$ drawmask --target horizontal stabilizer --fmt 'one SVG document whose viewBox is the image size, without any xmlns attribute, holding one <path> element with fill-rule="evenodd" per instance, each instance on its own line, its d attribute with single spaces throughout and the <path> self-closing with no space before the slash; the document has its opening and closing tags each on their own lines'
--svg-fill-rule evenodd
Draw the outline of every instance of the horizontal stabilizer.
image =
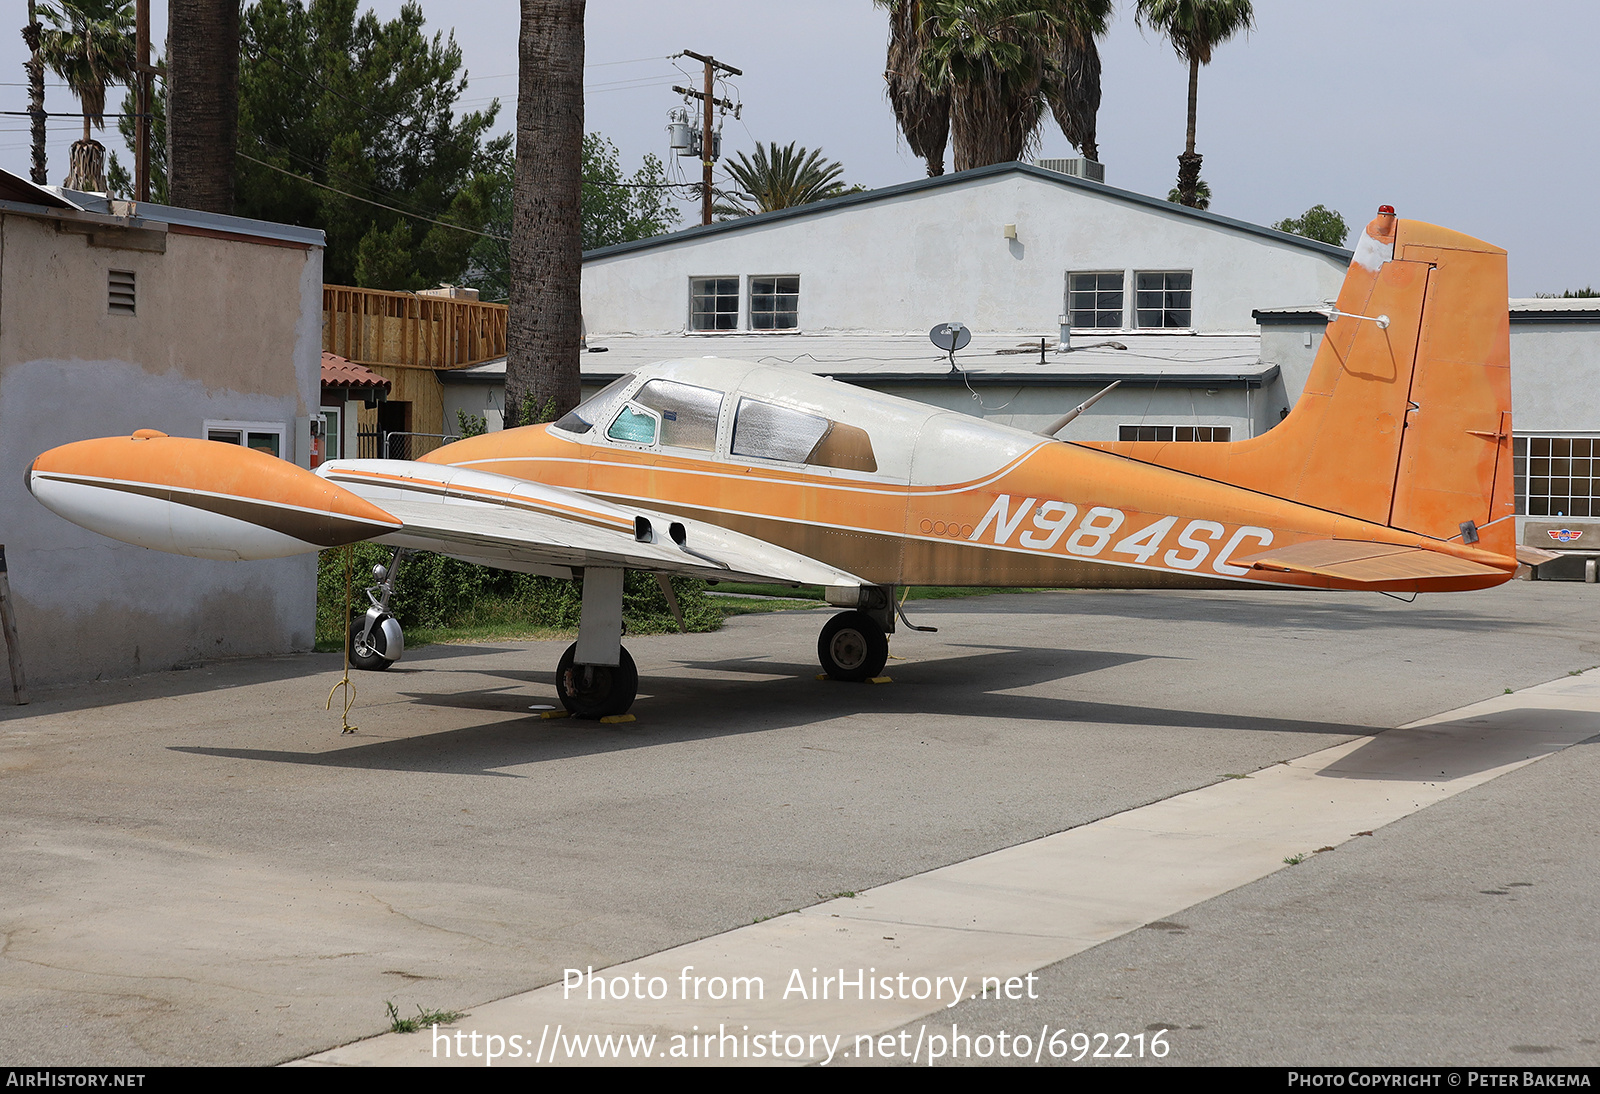
<svg viewBox="0 0 1600 1094">
<path fill-rule="evenodd" d="M 1233 561 L 1257 570 L 1310 574 L 1347 582 L 1373 586 L 1397 583 L 1422 583 L 1420 587 L 1426 588 L 1428 583 L 1506 574 L 1506 569 L 1420 547 L 1350 540 L 1314 540 L 1284 546 Z"/>
<path fill-rule="evenodd" d="M 1516 548 L 1516 557 L 1518 562 L 1525 565 L 1535 566 L 1556 560 L 1564 556 L 1556 552 L 1547 551 L 1534 546 L 1518 544 Z"/>
</svg>

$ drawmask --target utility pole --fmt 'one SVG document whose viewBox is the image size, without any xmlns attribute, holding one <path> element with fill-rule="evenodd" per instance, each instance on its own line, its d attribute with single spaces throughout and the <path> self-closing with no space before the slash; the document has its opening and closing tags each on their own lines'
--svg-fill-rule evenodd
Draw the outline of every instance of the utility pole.
<svg viewBox="0 0 1600 1094">
<path fill-rule="evenodd" d="M 725 100 L 718 100 L 713 98 L 713 81 L 715 72 L 720 71 L 737 76 L 744 75 L 741 70 L 717 61 L 712 57 L 684 50 L 682 55 L 704 63 L 704 93 L 676 87 L 672 90 L 703 101 L 703 119 L 701 143 L 701 152 L 703 173 L 702 198 L 702 225 L 710 224 L 712 215 L 713 147 L 713 106 L 720 105 L 727 109 L 734 109 L 734 104 Z"/>
</svg>

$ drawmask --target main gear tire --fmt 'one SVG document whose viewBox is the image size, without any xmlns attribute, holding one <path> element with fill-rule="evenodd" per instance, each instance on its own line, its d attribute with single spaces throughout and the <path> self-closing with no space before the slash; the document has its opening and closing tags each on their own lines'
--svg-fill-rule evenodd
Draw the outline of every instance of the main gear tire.
<svg viewBox="0 0 1600 1094">
<path fill-rule="evenodd" d="M 624 714 L 629 710 L 637 694 L 638 676 L 634 661 L 626 649 L 621 647 L 618 666 L 580 665 L 575 662 L 576 647 L 575 643 L 561 656 L 556 675 L 557 692 L 563 705 L 574 717 L 592 719 Z"/>
<path fill-rule="evenodd" d="M 832 617 L 824 627 L 818 639 L 818 655 L 821 666 L 828 677 L 838 680 L 858 682 L 875 678 L 881 674 L 888 658 L 888 640 L 883 628 L 864 611 L 846 611 Z"/>
</svg>

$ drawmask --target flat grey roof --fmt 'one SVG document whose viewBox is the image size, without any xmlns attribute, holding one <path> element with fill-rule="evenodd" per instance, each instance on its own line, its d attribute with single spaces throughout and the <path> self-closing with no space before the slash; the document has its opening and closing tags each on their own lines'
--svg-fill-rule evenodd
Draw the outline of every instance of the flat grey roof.
<svg viewBox="0 0 1600 1094">
<path fill-rule="evenodd" d="M 284 241 L 312 247 L 325 247 L 325 235 L 321 230 L 144 202 L 133 202 L 109 199 L 102 195 L 55 187 L 41 188 L 14 174 L 0 169 L 0 210 L 55 219 L 77 219 L 74 214 L 87 214 L 89 219 L 113 218 L 116 222 L 132 226 L 148 223 L 175 224 L 218 232 Z"/>
<path fill-rule="evenodd" d="M 1279 366 L 1261 363 L 1257 334 L 1114 334 L 1074 336 L 1073 352 L 1055 351 L 1056 336 L 1045 335 L 1044 364 L 1040 364 L 1039 337 L 1016 333 L 979 333 L 955 358 L 967 380 L 974 384 L 1085 385 L 1121 380 L 1128 385 L 1257 386 L 1275 378 Z M 949 360 L 920 332 L 765 335 L 740 332 L 723 335 L 593 335 L 579 363 L 585 383 L 601 382 L 657 361 L 715 357 L 791 367 L 808 373 L 871 386 L 963 383 L 963 376 L 951 373 Z M 448 384 L 503 384 L 507 365 L 503 358 L 465 369 L 440 372 L 440 380 Z"/>
</svg>

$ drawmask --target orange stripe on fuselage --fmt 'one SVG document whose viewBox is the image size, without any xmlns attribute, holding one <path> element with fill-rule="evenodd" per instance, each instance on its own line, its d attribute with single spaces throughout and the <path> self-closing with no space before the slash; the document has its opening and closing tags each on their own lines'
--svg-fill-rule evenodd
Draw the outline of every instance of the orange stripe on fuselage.
<svg viewBox="0 0 1600 1094">
<path fill-rule="evenodd" d="M 1372 588 L 1313 575 L 1253 570 L 1233 566 L 1222 554 L 1243 556 L 1305 540 L 1342 538 L 1420 547 L 1495 565 L 1505 576 L 1464 578 L 1450 588 L 1483 588 L 1508 578 L 1515 562 L 1490 553 L 1450 544 L 1076 444 L 1042 442 L 997 471 L 959 483 L 917 486 L 866 476 L 850 478 L 654 452 L 604 448 L 565 440 L 539 428 L 493 434 L 452 445 L 449 454 L 462 465 L 658 508 L 764 521 L 763 538 L 852 572 L 863 573 L 862 536 L 892 537 L 907 544 L 889 572 L 872 565 L 872 580 L 900 584 L 1005 585 L 1006 566 L 993 554 L 1040 555 L 1117 569 L 1128 588 L 1168 583 L 1173 576 L 1304 588 Z M 945 543 L 967 549 L 954 552 L 933 549 Z M 873 539 L 880 554 L 887 542 Z"/>
</svg>

